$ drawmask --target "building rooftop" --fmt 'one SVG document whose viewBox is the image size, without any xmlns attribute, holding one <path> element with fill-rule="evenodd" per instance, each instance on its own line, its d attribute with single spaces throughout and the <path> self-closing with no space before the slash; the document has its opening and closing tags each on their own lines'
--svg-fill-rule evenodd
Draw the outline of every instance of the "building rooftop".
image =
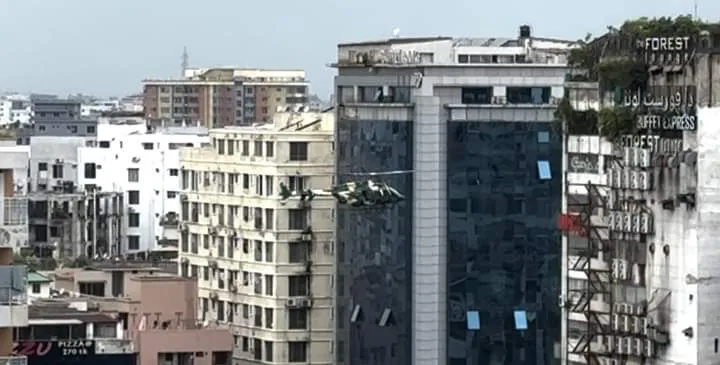
<svg viewBox="0 0 720 365">
<path fill-rule="evenodd" d="M 46 299 L 42 299 L 34 302 L 28 309 L 28 315 L 30 320 L 71 320 L 78 321 L 82 323 L 107 322 L 117 322 L 117 317 L 113 314 L 100 312 L 92 310 L 83 311 L 73 307 L 73 302 L 66 300 Z"/>
<path fill-rule="evenodd" d="M 44 275 L 37 272 L 31 271 L 32 272 L 28 272 L 27 281 L 27 282 L 31 284 L 36 283 L 48 283 L 52 281 L 50 278 Z"/>
</svg>

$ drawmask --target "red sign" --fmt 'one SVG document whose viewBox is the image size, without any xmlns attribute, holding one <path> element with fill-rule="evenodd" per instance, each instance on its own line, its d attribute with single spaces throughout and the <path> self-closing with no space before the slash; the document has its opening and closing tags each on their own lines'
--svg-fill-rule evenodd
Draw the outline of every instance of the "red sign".
<svg viewBox="0 0 720 365">
<path fill-rule="evenodd" d="M 559 218 L 558 224 L 558 228 L 562 231 L 568 233 L 573 233 L 581 237 L 586 237 L 587 235 L 585 228 L 583 226 L 580 216 L 575 214 L 561 214 Z"/>
<path fill-rule="evenodd" d="M 15 343 L 13 349 L 13 355 L 32 357 L 33 356 L 44 356 L 50 352 L 53 348 L 54 342 L 50 341 L 24 341 L 21 343 Z"/>
</svg>

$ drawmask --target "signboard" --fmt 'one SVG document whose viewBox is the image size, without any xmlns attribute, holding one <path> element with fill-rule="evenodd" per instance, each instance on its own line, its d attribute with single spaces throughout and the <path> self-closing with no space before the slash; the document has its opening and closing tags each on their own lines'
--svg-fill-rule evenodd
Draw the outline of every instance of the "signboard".
<svg viewBox="0 0 720 365">
<path fill-rule="evenodd" d="M 373 49 L 369 50 L 348 50 L 348 62 L 352 64 L 383 65 L 406 65 L 421 64 L 421 53 L 413 50 L 383 49 Z"/>
<path fill-rule="evenodd" d="M 695 98 L 697 90 L 696 86 L 679 86 L 671 85 L 669 86 L 652 86 L 644 90 L 627 90 L 623 92 L 622 104 L 626 107 L 633 109 L 637 114 L 636 129 L 642 131 L 695 131 L 697 127 Z"/>
<path fill-rule="evenodd" d="M 598 155 L 593 154 L 575 153 L 568 153 L 568 172 L 573 173 L 592 173 L 596 174 L 600 172 L 599 165 L 599 159 Z"/>
<path fill-rule="evenodd" d="M 617 149 L 616 154 L 622 154 L 619 152 L 621 148 L 630 147 L 647 149 L 654 153 L 669 154 L 680 152 L 683 150 L 683 143 L 682 139 L 670 138 L 663 138 L 657 135 L 626 135 L 621 137 L 620 144 L 615 148 Z"/>
<path fill-rule="evenodd" d="M 665 66 L 669 65 L 680 66 L 684 65 L 689 61 L 692 56 L 695 45 L 693 40 L 690 36 L 680 35 L 682 36 L 662 37 L 648 37 L 637 41 L 637 47 L 642 50 L 646 63 L 651 66 Z"/>
<path fill-rule="evenodd" d="M 20 341 L 15 343 L 12 354 L 26 356 L 29 358 L 34 357 L 48 357 L 52 358 L 59 357 L 82 356 L 95 355 L 95 344 L 93 340 L 71 340 L 67 341 Z"/>
</svg>

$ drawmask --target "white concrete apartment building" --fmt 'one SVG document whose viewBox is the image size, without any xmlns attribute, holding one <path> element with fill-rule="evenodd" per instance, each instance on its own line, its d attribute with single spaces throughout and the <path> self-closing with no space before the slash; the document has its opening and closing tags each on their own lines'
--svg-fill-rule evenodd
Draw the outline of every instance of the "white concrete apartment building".
<svg viewBox="0 0 720 365">
<path fill-rule="evenodd" d="M 283 204 L 279 196 L 279 183 L 286 183 L 292 191 L 330 188 L 333 181 L 334 163 L 334 111 L 323 113 L 280 113 L 274 117 L 274 123 L 243 127 L 228 127 L 211 131 L 212 148 L 181 149 L 183 189 L 181 222 L 180 275 L 197 277 L 200 301 L 199 315 L 211 325 L 228 326 L 232 330 L 235 340 L 233 364 L 262 363 L 298 363 L 331 364 L 333 335 L 333 292 L 334 252 L 333 233 L 335 200 L 327 197 L 317 197 L 309 203 L 291 199 Z"/>
<path fill-rule="evenodd" d="M 118 118 L 99 118 L 97 144 L 78 148 L 77 180 L 81 189 L 86 189 L 89 184 L 99 187 L 101 192 L 123 192 L 125 204 L 127 208 L 123 222 L 125 235 L 120 249 L 122 253 L 141 256 L 159 248 L 178 246 L 177 216 L 180 208 L 179 192 L 180 188 L 180 178 L 179 147 L 199 147 L 210 142 L 205 128 L 168 128 L 148 130 L 142 118 L 116 117 Z"/>
<path fill-rule="evenodd" d="M 6 96 L 0 97 L 0 125 L 7 125 L 16 123 L 23 124 L 29 124 L 31 120 L 32 110 L 29 100 L 25 96 Z"/>
</svg>

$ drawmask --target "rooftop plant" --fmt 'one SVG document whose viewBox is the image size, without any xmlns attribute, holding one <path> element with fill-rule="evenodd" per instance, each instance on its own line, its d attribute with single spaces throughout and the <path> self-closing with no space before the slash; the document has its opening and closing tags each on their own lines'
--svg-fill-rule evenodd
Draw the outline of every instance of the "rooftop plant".
<svg viewBox="0 0 720 365">
<path fill-rule="evenodd" d="M 650 37 L 687 36 L 698 36 L 703 30 L 715 34 L 720 34 L 720 23 L 709 23 L 694 19 L 690 16 L 679 16 L 674 18 L 670 17 L 650 18 L 644 17 L 627 21 L 618 28 L 608 27 L 608 33 L 601 37 L 593 40 L 590 34 L 578 42 L 579 46 L 571 51 L 568 58 L 568 65 L 574 69 L 568 81 L 598 81 L 600 95 L 604 96 L 608 92 L 614 92 L 616 101 L 624 90 L 644 90 L 647 86 L 649 74 L 645 60 L 632 51 L 621 54 L 607 51 L 610 45 L 625 42 L 631 51 L 634 41 Z M 575 111 L 569 102 L 563 101 L 556 114 L 559 120 L 566 123 L 568 134 L 585 134 L 595 131 L 612 140 L 634 131 L 636 120 L 636 112 L 625 107 L 605 108 L 596 113 Z M 583 71 L 580 77 L 578 71 Z"/>
</svg>

